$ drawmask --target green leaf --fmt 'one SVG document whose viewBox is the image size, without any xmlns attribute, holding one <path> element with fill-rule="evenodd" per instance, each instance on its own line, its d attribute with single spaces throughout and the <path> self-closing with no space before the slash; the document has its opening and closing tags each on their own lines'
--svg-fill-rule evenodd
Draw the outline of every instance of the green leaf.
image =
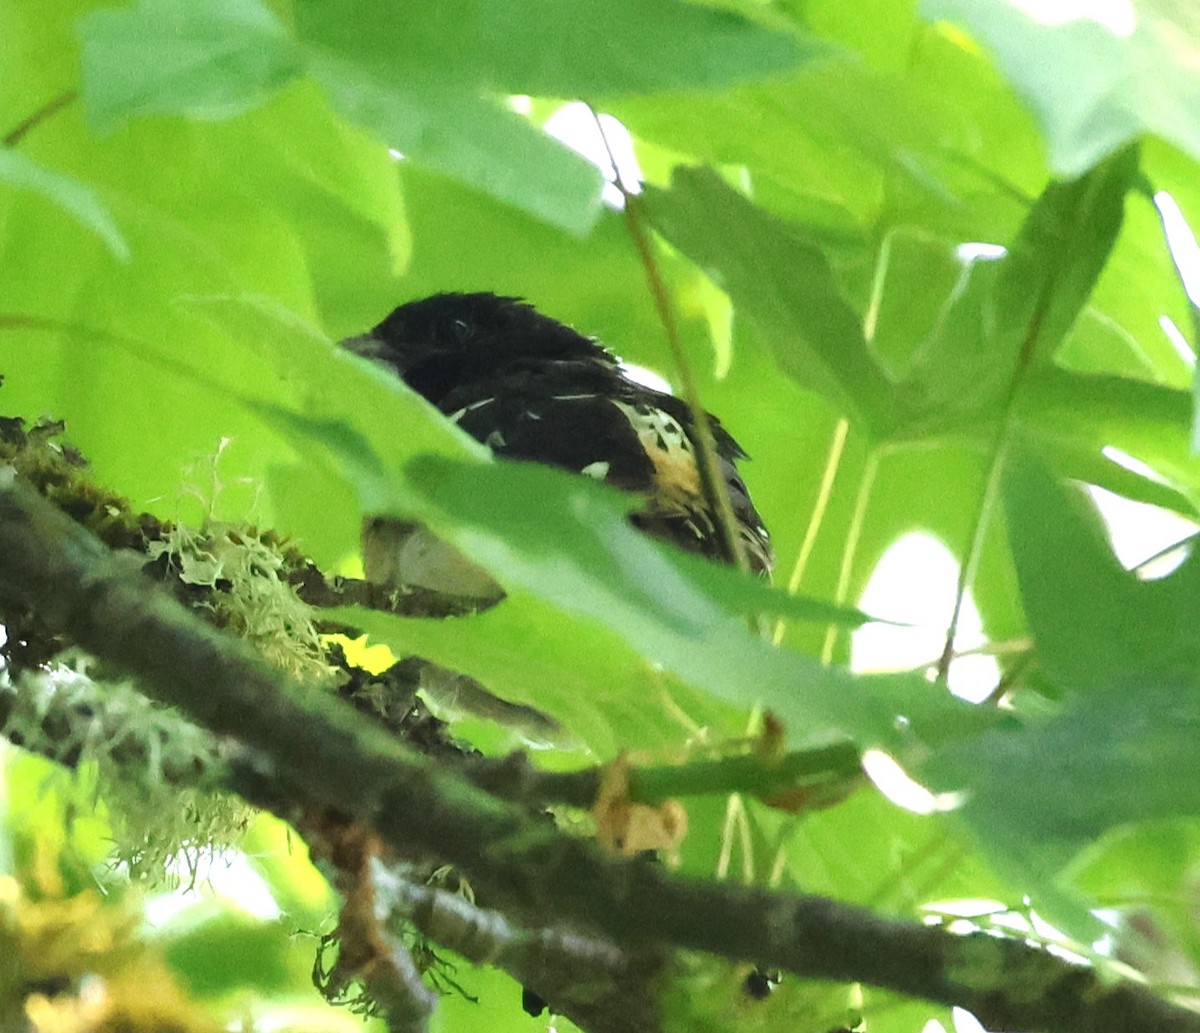
<svg viewBox="0 0 1200 1033">
<path fill-rule="evenodd" d="M 1199 932 L 1190 920 L 1187 909 L 1179 909 L 1176 902 L 1186 897 L 1195 858 L 1200 855 L 1200 819 L 1192 819 L 1150 821 L 1127 825 L 1101 838 L 1094 848 L 1086 851 L 1073 872 L 1075 882 L 1095 898 L 1115 904 L 1136 916 L 1134 921 L 1120 923 L 1113 931 L 1121 955 L 1142 971 L 1155 971 L 1170 958 L 1197 954 Z"/>
<path fill-rule="evenodd" d="M 296 985 L 303 966 L 311 960 L 311 947 L 306 951 L 297 942 L 293 930 L 284 922 L 264 923 L 237 912 L 206 909 L 210 912 L 186 930 L 177 929 L 165 946 L 166 960 L 181 977 L 190 992 L 203 997 L 219 997 L 235 987 L 242 992 L 275 993 L 291 991 Z"/>
<path fill-rule="evenodd" d="M 1193 516 L 1199 504 L 1200 459 L 1189 449 L 1188 434 L 1192 405 L 1188 392 L 1125 377 L 1081 374 L 1047 367 L 1029 377 L 1014 409 L 1018 425 L 1065 476 L 1098 485 L 1123 496 Z M 1146 465 L 1150 472 L 1137 472 L 1110 459 L 1104 452 L 1114 448 Z"/>
<path fill-rule="evenodd" d="M 365 511 L 421 520 L 491 572 L 509 592 L 538 599 L 542 608 L 537 622 L 481 637 L 474 651 L 455 638 L 455 631 L 514 618 L 490 616 L 413 627 L 409 649 L 486 680 L 513 699 L 554 711 L 562 701 L 561 689 L 547 701 L 530 697 L 529 685 L 546 685 L 549 678 L 530 674 L 545 662 L 520 645 L 551 626 L 562 630 L 568 656 L 575 641 L 592 643 L 592 659 L 575 656 L 573 681 L 583 677 L 594 688 L 581 694 L 586 710 L 607 692 L 595 631 L 617 638 L 638 675 L 632 684 L 644 686 L 646 670 L 661 670 L 686 686 L 741 708 L 768 706 L 788 728 L 789 741 L 798 745 L 844 737 L 885 745 L 903 755 L 914 736 L 952 737 L 991 723 L 995 716 L 968 706 L 914 677 L 856 678 L 801 655 L 772 648 L 750 629 L 744 615 L 747 606 L 777 612 L 797 605 L 747 581 L 731 591 L 736 575 L 726 570 L 706 578 L 695 578 L 697 562 L 680 562 L 674 550 L 637 532 L 625 519 L 632 499 L 587 479 L 533 464 L 480 461 L 483 451 L 388 373 L 345 354 L 333 357 L 316 341 L 295 355 L 303 363 L 306 355 L 323 390 L 310 393 L 305 410 L 252 401 L 254 410 L 295 439 L 308 464 L 321 463 L 352 481 Z M 410 406 L 412 434 L 395 435 L 399 405 Z M 347 412 L 340 399 L 355 396 L 360 403 Z M 550 669 L 569 670 L 573 661 L 552 661 Z M 628 691 L 627 676 L 617 691 Z"/>
<path fill-rule="evenodd" d="M 785 71 L 826 50 L 818 41 L 765 29 L 737 14 L 673 0 L 585 0 L 565 4 L 552 0 L 531 0 L 518 4 L 497 4 L 482 0 L 457 0 L 427 5 L 396 4 L 385 0 L 297 0 L 297 23 L 301 37 L 381 78 L 421 91 L 431 88 L 569 97 L 593 97 L 616 93 L 646 93 L 671 89 L 710 88 Z"/>
<path fill-rule="evenodd" d="M 239 384 L 225 389 L 227 396 L 302 449 L 310 469 L 332 474 L 338 481 L 351 481 L 366 512 L 379 512 L 395 501 L 394 474 L 416 455 L 446 455 L 474 465 L 488 462 L 491 453 L 463 432 L 391 372 L 332 343 L 317 330 L 288 317 L 288 313 L 256 299 L 213 299 L 208 308 L 213 319 L 224 325 L 236 325 L 249 346 L 274 367 L 289 389 L 281 398 L 276 385 Z M 294 500 L 308 518 L 319 512 L 303 490 L 304 480 L 277 476 L 276 481 Z M 333 504 L 346 501 L 340 494 L 326 500 Z M 344 513 L 332 523 L 345 527 Z"/>
<path fill-rule="evenodd" d="M 517 571 L 514 560 L 500 554 L 501 542 L 521 541 L 534 553 L 548 552 L 547 564 L 562 562 L 557 553 L 565 548 L 572 562 L 588 572 L 590 580 L 608 580 L 595 601 L 579 595 L 578 586 L 556 591 L 554 579 L 527 568 L 516 583 L 527 590 L 537 582 L 537 593 L 562 609 L 596 615 L 618 598 L 648 619 L 651 613 L 683 634 L 694 634 L 731 616 L 770 615 L 856 626 L 869 619 L 859 612 L 783 593 L 739 572 L 666 547 L 631 528 L 625 517 L 636 501 L 630 496 L 602 488 L 592 499 L 592 485 L 573 476 L 527 464 L 502 463 L 485 466 L 452 463 L 430 456 L 418 456 L 405 470 L 407 482 L 435 505 L 449 510 L 458 522 L 471 516 L 481 497 L 487 499 L 487 539 L 474 543 L 470 530 L 460 533 L 459 544 L 477 544 L 470 552 L 491 569 Z M 554 535 L 543 539 L 532 529 L 533 522 Z M 539 499 L 536 514 L 531 513 L 530 499 Z"/>
<path fill-rule="evenodd" d="M 789 742 L 799 745 L 848 736 L 864 743 L 882 743 L 901 753 L 910 748 L 912 735 L 956 736 L 966 729 L 989 725 L 995 716 L 965 705 L 943 692 L 931 693 L 922 678 L 856 678 L 804 656 L 772 648 L 673 561 L 672 550 L 634 530 L 625 519 L 629 499 L 580 477 L 527 463 L 469 464 L 436 456 L 419 457 L 408 465 L 396 487 L 398 512 L 417 516 L 490 571 L 507 588 L 535 596 L 573 620 L 582 620 L 615 634 L 649 664 L 710 695 L 744 708 L 759 704 L 772 710 L 786 726 Z M 337 448 L 341 442 L 325 435 L 322 445 Z"/>
<path fill-rule="evenodd" d="M 1053 167 L 1061 176 L 1079 175 L 1143 133 L 1156 133 L 1196 157 L 1200 157 L 1200 19 L 1192 6 L 1171 0 L 1141 0 L 1136 4 L 1084 7 L 1075 17 L 1038 17 L 1032 10 L 1005 0 L 922 0 L 921 11 L 926 18 L 949 20 L 964 26 L 992 51 L 1003 73 L 1036 116 L 1047 142 Z"/>
<path fill-rule="evenodd" d="M 0 148 L 0 182 L 39 194 L 67 213 L 80 224 L 100 238 L 113 256 L 123 261 L 128 261 L 130 254 L 129 246 L 109 213 L 91 188 L 70 176 L 48 169 L 21 153 L 12 149 Z"/>
<path fill-rule="evenodd" d="M 964 816 L 993 851 L 1044 878 L 1054 874 L 1111 828 L 1169 817 L 1200 815 L 1200 782 L 1187 775 L 1195 770 L 1195 744 L 1200 733 L 1200 695 L 1195 684 L 1148 679 L 1140 675 L 1095 694 L 1074 699 L 1060 715 L 1043 725 L 1016 733 L 996 731 L 983 736 L 958 758 L 963 768 L 971 770 Z"/>
<path fill-rule="evenodd" d="M 870 622 L 890 623 L 850 607 L 837 606 L 821 599 L 788 593 L 770 586 L 762 580 L 749 577 L 727 566 L 715 564 L 689 553 L 669 553 L 672 563 L 687 577 L 698 584 L 708 595 L 719 600 L 726 609 L 749 618 L 770 616 L 848 628 L 855 628 Z"/>
<path fill-rule="evenodd" d="M 1062 879 L 1064 869 L 1108 831 L 1130 823 L 1200 814 L 1200 795 L 1194 779 L 1182 775 L 1194 768 L 1194 744 L 1200 728 L 1200 640 L 1193 617 L 1200 602 L 1200 562 L 1195 554 L 1166 579 L 1143 583 L 1116 562 L 1097 512 L 1078 490 L 1061 482 L 1045 465 L 1022 451 L 1009 459 L 1003 486 L 1006 522 L 1022 599 L 1042 672 L 1067 695 L 1063 709 L 1041 725 L 992 730 L 968 744 L 954 744 L 930 759 L 921 773 L 942 790 L 962 791 L 965 804 L 960 814 L 1000 868 L 1030 890 L 1046 918 L 1077 936 L 1092 937 L 1098 932 L 1087 905 Z"/>
<path fill-rule="evenodd" d="M 783 370 L 805 386 L 819 390 L 841 408 L 847 408 L 868 425 L 885 425 L 894 418 L 892 388 L 868 352 L 859 316 L 844 298 L 822 253 L 785 224 L 726 185 L 711 169 L 679 168 L 673 173 L 671 190 L 648 189 L 643 203 L 653 225 L 666 239 L 696 262 L 731 298 L 737 308 L 749 318 L 774 351 Z"/>
<path fill-rule="evenodd" d="M 1004 484 L 1005 514 L 1021 595 L 1042 667 L 1058 686 L 1076 692 L 1093 692 L 1131 684 L 1140 678 L 1150 682 L 1183 678 L 1195 685 L 1200 667 L 1200 637 L 1194 617 L 1200 606 L 1200 557 L 1195 553 L 1167 578 L 1143 582 L 1118 564 L 1097 513 L 1078 490 L 1063 484 L 1043 463 L 1018 452 L 1006 470 Z"/>
<path fill-rule="evenodd" d="M 1128 198 L 1120 235 L 1087 305 L 1055 358 L 1062 367 L 1087 373 L 1116 374 L 1178 387 L 1191 382 L 1192 367 L 1164 328 L 1168 319 L 1185 330 L 1190 324 L 1186 295 L 1178 288 L 1170 254 L 1163 246 L 1162 227 L 1157 209 L 1143 195 L 1139 181 Z M 1164 147 L 1140 146 L 1143 174 L 1157 176 Z M 1192 164 L 1183 158 L 1182 165 Z"/>
<path fill-rule="evenodd" d="M 879 74 L 839 48 L 824 60 L 809 62 L 784 79 L 742 84 L 718 93 L 619 97 L 605 105 L 639 137 L 688 156 L 687 162 L 749 168 L 757 199 L 779 185 L 803 203 L 832 210 L 841 222 L 854 222 L 866 232 L 881 215 L 884 183 L 891 180 L 939 211 L 962 208 L 962 202 L 946 184 L 939 154 L 930 147 L 930 140 L 944 138 L 950 131 L 904 80 Z"/>
<path fill-rule="evenodd" d="M 937 427 L 955 423 L 955 417 L 968 412 L 973 420 L 984 414 L 995 418 L 1001 400 L 1012 382 L 1023 339 L 1017 313 L 1002 312 L 998 303 L 1003 258 L 979 257 L 964 260 L 958 280 L 943 298 L 936 316 L 916 345 L 900 386 L 912 410 L 921 414 L 917 422 L 918 434 L 932 433 Z"/>
<path fill-rule="evenodd" d="M 464 0 L 428 7 L 343 1 L 298 4 L 297 22 L 314 73 L 346 116 L 370 128 L 410 159 L 483 191 L 577 235 L 590 230 L 599 213 L 600 173 L 591 163 L 479 94 L 510 93 L 592 97 L 615 91 L 640 92 L 672 88 L 713 86 L 791 68 L 805 56 L 795 37 L 763 29 L 737 15 L 668 0 L 634 4 L 589 2 L 565 5 L 549 0 L 511 6 Z M 621 47 L 596 47 L 604 33 L 619 33 L 626 28 Z"/>
<path fill-rule="evenodd" d="M 930 331 L 917 350 L 902 387 L 909 396 L 910 408 L 921 412 L 916 426 L 926 429 L 965 413 L 976 424 L 981 413 L 998 414 L 1020 376 L 1052 359 L 1092 291 L 1114 245 L 1122 222 L 1124 198 L 1137 173 L 1137 152 L 1127 150 L 1076 181 L 1049 184 L 1027 216 L 1015 240 L 1001 258 L 964 260 L 964 274 L 953 288 Z"/>
<path fill-rule="evenodd" d="M 999 411 L 1023 347 L 1030 358 L 1011 409 L 1011 442 L 1044 457 L 1056 474 L 1194 516 L 1200 503 L 1200 458 L 1189 452 L 1191 313 L 1151 204 L 1126 203 L 1124 155 L 1083 176 L 1126 135 L 1137 137 L 1143 175 L 1197 222 L 1195 15 L 1183 0 L 1132 0 L 1133 33 L 1119 39 L 1096 22 L 1121 4 L 1077 4 L 1072 21 L 1048 4 L 958 0 L 939 9 L 1012 22 L 1006 46 L 918 17 L 916 0 L 734 0 L 409 4 L 340 0 L 205 1 L 168 12 L 164 0 L 45 0 L 0 5 L 0 106 L 25 158 L 85 185 L 112 218 L 80 222 L 63 198 L 0 168 L 0 359 L 5 414 L 62 416 L 97 481 L 167 520 L 248 520 L 290 536 L 330 574 L 354 572 L 365 506 L 422 517 L 492 566 L 511 594 L 491 612 L 444 621 L 344 614 L 398 652 L 430 656 L 562 721 L 562 738 L 538 743 L 533 762 L 559 770 L 631 749 L 660 764 L 741 750 L 753 707 L 766 700 L 798 744 L 848 737 L 886 748 L 932 789 L 965 792 L 960 811 L 934 816 L 904 813 L 871 788 L 803 817 L 712 798 L 689 798 L 684 872 L 772 882 L 914 919 L 937 901 L 986 900 L 1083 929 L 1092 907 L 1120 911 L 1113 952 L 1159 989 L 1200 966 L 1200 941 L 1188 908 L 1200 833 L 1188 746 L 1196 737 L 1193 561 L 1164 582 L 1145 586 L 1117 569 L 1085 494 L 1072 485 L 1026 485 L 1019 573 L 1003 515 L 993 508 L 972 550 Z M 661 270 L 704 401 L 755 458 L 742 468 L 780 556 L 778 577 L 808 594 L 795 600 L 734 572 L 632 537 L 619 495 L 497 462 L 387 374 L 336 351 L 329 339 L 364 332 L 401 301 L 451 289 L 515 294 L 670 380 L 675 368 L 622 213 L 597 204 L 599 172 L 535 130 L 576 92 L 628 126 L 644 180 L 669 190 Z M 358 1017 L 294 1012 L 310 976 L 312 941 L 203 921 L 191 908 L 157 935 L 195 950 L 183 975 L 214 994 L 244 981 L 254 996 L 232 1003 L 271 1024 L 347 1025 Z M 665 1015 L 721 1030 L 853 1027 L 845 987 L 788 981 L 771 1000 L 750 1005 L 739 990 L 746 969 L 703 960 L 667 977 Z M 909 666 L 938 655 L 954 591 L 952 558 L 971 552 L 971 594 L 1016 713 L 957 705 L 921 676 L 857 677 L 809 658 L 849 653 L 858 664 Z M 7 788 L 10 874 L 44 891 L 57 863 L 79 889 L 106 852 L 103 823 L 77 821 L 64 844 L 65 792 L 44 806 L 45 765 L 23 758 Z M 323 930 L 331 900 L 312 872 L 292 880 L 295 834 L 247 842 L 292 923 Z M 456 976 L 484 1001 L 443 1000 L 435 1029 L 507 1029 L 523 1023 L 514 982 L 461 965 Z M 846 634 L 866 584 L 894 589 L 897 653 L 875 658 Z M 911 1033 L 945 1010 L 865 987 L 860 1011 L 873 1033 Z M 455 718 L 454 731 L 493 755 L 522 744 L 496 722 Z M 789 618 L 784 650 L 772 650 L 748 629 L 747 614 Z M 924 537 L 932 563 L 903 580 L 892 573 L 912 533 Z M 978 244 L 1007 245 L 1010 258 L 963 264 Z M 232 972 L 225 958 L 259 953 L 263 971 Z M 119 129 L 101 136 L 90 116 L 95 103 Z M 1157 954 L 1135 951 L 1135 928 L 1155 936 Z M 727 297 L 687 256 L 726 277 Z"/>
<path fill-rule="evenodd" d="M 591 228 L 599 214 L 602 177 L 595 165 L 507 109 L 459 89 L 436 90 L 416 88 L 405 80 L 395 65 L 382 75 L 331 53 L 311 51 L 310 69 L 343 116 L 371 130 L 381 140 L 414 161 L 504 201 L 570 233 L 583 234 Z"/>
<path fill-rule="evenodd" d="M 463 462 L 453 478 L 466 478 L 468 493 L 486 490 L 473 480 L 493 476 L 486 469 L 490 455 L 390 372 L 331 345 L 319 333 L 288 318 L 288 314 L 252 301 L 212 302 L 212 313 L 227 325 L 236 320 L 240 332 L 293 383 L 300 410 L 293 410 L 264 398 L 242 394 L 243 400 L 269 422 L 298 438 L 319 442 L 323 454 L 337 458 L 339 472 L 351 479 L 366 510 L 377 513 L 398 500 L 388 480 L 403 469 L 405 486 L 421 488 L 412 478 L 425 476 L 430 486 L 420 493 L 432 499 L 445 480 L 436 471 L 422 475 L 415 471 L 443 456 Z M 773 616 L 853 628 L 873 619 L 857 610 L 783 592 L 734 570 L 652 542 L 632 530 L 621 516 L 612 532 L 621 539 L 597 558 L 600 570 L 610 569 L 611 558 L 648 545 L 657 557 L 646 554 L 642 584 L 647 606 L 662 607 L 658 581 L 694 584 L 701 596 L 681 600 L 676 608 L 689 617 L 698 598 L 719 606 L 724 614 L 746 617 Z M 511 492 L 496 497 L 510 499 L 510 509 L 502 514 L 510 531 L 526 529 L 530 515 L 524 497 L 511 498 Z M 505 464 L 501 479 L 550 477 L 553 484 L 564 483 L 561 473 Z M 580 482 L 606 496 L 615 513 L 624 514 L 635 502 L 631 496 Z M 587 502 L 569 495 L 562 526 L 575 522 Z M 427 504 L 402 496 L 413 508 L 400 515 L 422 516 Z M 618 583 L 628 589 L 628 572 L 615 571 Z M 543 498 L 540 486 L 529 486 L 529 498 Z M 578 477 L 565 477 L 565 485 L 579 487 Z M 394 432 L 398 423 L 406 427 L 403 436 Z M 346 398 L 356 399 L 353 408 L 343 404 Z"/>
<path fill-rule="evenodd" d="M 179 114 L 211 119 L 231 117 L 257 105 L 300 71 L 297 52 L 284 27 L 268 7 L 256 0 L 208 0 L 202 3 L 179 4 L 169 0 L 139 0 L 133 8 L 97 10 L 81 20 L 83 98 L 88 117 L 98 131 L 112 130 L 132 117 L 150 114 Z"/>
<path fill-rule="evenodd" d="M 1139 176 L 1138 150 L 1129 147 L 1076 180 L 1049 183 L 1027 217 L 1003 264 L 997 297 L 998 316 L 1023 328 L 1030 364 L 1039 364 L 1051 359 L 1090 296 L 1116 242 L 1123 223 L 1125 197 Z"/>
<path fill-rule="evenodd" d="M 1160 197 L 1156 195 L 1151 197 L 1159 215 L 1164 237 L 1176 275 L 1186 297 L 1192 337 L 1191 346 L 1194 352 L 1200 345 L 1200 307 L 1194 295 L 1197 289 L 1196 270 L 1192 268 L 1197 247 L 1195 235 L 1173 198 L 1168 196 Z M 1200 450 L 1200 416 L 1194 416 L 1191 442 L 1193 451 Z M 1196 413 L 1200 415 L 1200 377 L 1193 376 L 1193 397 Z"/>
<path fill-rule="evenodd" d="M 869 318 L 871 325 L 871 349 L 891 380 L 901 381 L 908 377 L 920 346 L 934 334 L 946 332 L 942 324 L 952 314 L 952 303 L 970 284 L 971 277 L 980 270 L 979 260 L 965 261 L 953 241 L 907 226 L 900 226 L 888 234 L 880 244 Z"/>
<path fill-rule="evenodd" d="M 533 707 L 555 720 L 563 730 L 555 744 L 565 752 L 581 745 L 596 757 L 610 758 L 623 749 L 650 750 L 657 754 L 686 746 L 696 726 L 708 729 L 718 739 L 742 736 L 749 718 L 749 705 L 729 706 L 695 691 L 679 679 L 654 667 L 619 635 L 597 623 L 562 611 L 524 592 L 514 592 L 492 611 L 453 620 L 409 619 L 357 608 L 331 612 L 330 616 L 367 633 L 372 643 L 385 643 L 396 656 L 417 655 L 474 678 L 505 701 Z"/>
<path fill-rule="evenodd" d="M 377 322 L 397 301 L 394 276 L 406 258 L 408 242 L 397 165 L 375 141 L 337 117 L 314 84 L 297 84 L 239 118 L 221 122 L 194 122 L 178 118 L 141 119 L 104 138 L 90 133 L 77 107 L 53 116 L 25 138 L 23 149 L 92 185 L 115 216 L 136 260 L 122 274 L 103 247 L 28 192 L 0 190 L 0 239 L 7 255 L 22 255 L 3 280 L 3 312 L 45 319 L 44 329 L 6 329 L 1 347 L 8 412 L 51 413 L 68 421 L 70 437 L 114 488 L 141 504 L 177 517 L 178 497 L 196 487 L 195 458 L 214 455 L 223 440 L 220 512 L 231 519 L 246 518 L 246 505 L 272 465 L 293 455 L 278 435 L 205 385 L 144 363 L 145 357 L 166 356 L 215 382 L 260 390 L 268 397 L 286 396 L 291 384 L 284 345 L 278 374 L 248 346 L 280 331 L 230 313 L 227 323 L 212 316 L 237 298 L 271 303 L 301 324 L 320 323 L 358 333 Z M 341 558 L 357 534 L 322 535 L 305 523 L 305 545 L 326 562 Z M 141 412 L 152 429 L 131 449 L 128 427 L 113 415 L 116 397 L 122 412 Z M 256 521 L 282 524 L 282 509 L 256 510 Z M 87 377 L 77 376 L 81 354 L 86 354 Z M 121 351 L 109 345 L 118 338 L 130 345 Z M 74 40 L 67 26 L 64 47 Z"/>
<path fill-rule="evenodd" d="M 390 371 L 331 342 L 319 330 L 280 307 L 253 297 L 205 299 L 204 311 L 214 322 L 237 330 L 246 348 L 257 352 L 273 365 L 289 388 L 287 399 L 297 407 L 294 411 L 281 403 L 273 385 L 242 385 L 236 396 L 274 422 L 288 422 L 295 437 L 316 436 L 337 456 L 362 465 L 355 486 L 368 495 L 375 481 L 407 463 L 414 455 L 438 454 L 481 463 L 491 453 L 451 423 L 440 412 Z M 396 434 L 397 425 L 404 427 L 404 434 Z"/>
<path fill-rule="evenodd" d="M 240 184 L 294 222 L 299 245 L 310 254 L 308 263 L 322 314 L 334 321 L 347 308 L 360 320 L 364 279 L 368 284 L 380 268 L 396 276 L 404 274 L 412 252 L 403 195 L 394 160 L 373 137 L 346 123 L 333 111 L 316 83 L 302 83 L 281 92 L 261 108 L 240 119 L 205 126 L 204 140 L 225 164 L 220 168 L 227 176 L 231 169 Z"/>
</svg>

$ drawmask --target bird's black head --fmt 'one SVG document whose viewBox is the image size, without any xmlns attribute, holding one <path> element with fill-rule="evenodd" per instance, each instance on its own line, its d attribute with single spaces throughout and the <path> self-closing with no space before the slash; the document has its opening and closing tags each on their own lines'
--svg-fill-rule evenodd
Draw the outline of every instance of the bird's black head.
<svg viewBox="0 0 1200 1033">
<path fill-rule="evenodd" d="M 395 309 L 367 335 L 343 342 L 350 350 L 388 365 L 424 397 L 437 404 L 447 390 L 523 359 L 566 360 L 592 359 L 611 363 L 615 362 L 600 346 L 570 328 L 540 313 L 519 299 L 487 293 L 458 294 L 449 292 L 410 302 Z"/>
</svg>

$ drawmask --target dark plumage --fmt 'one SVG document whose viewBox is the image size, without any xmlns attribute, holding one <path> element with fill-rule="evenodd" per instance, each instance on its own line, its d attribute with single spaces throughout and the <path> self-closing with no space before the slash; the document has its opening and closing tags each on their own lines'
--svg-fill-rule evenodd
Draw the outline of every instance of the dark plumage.
<svg viewBox="0 0 1200 1033">
<path fill-rule="evenodd" d="M 479 293 L 437 295 L 400 306 L 365 336 L 345 342 L 348 348 L 385 364 L 468 433 L 505 458 L 545 463 L 589 476 L 642 496 L 646 503 L 633 517 L 636 525 L 655 536 L 702 555 L 728 560 L 703 493 L 695 460 L 694 425 L 688 406 L 677 398 L 639 384 L 625 375 L 617 359 L 602 346 L 514 298 Z M 750 565 L 758 573 L 767 573 L 773 565 L 769 537 L 735 465 L 746 455 L 718 421 L 711 419 L 721 466 Z M 418 554 L 426 560 L 431 551 L 428 539 L 419 546 L 409 543 L 410 559 L 393 562 L 367 552 L 368 576 L 375 580 L 409 580 Z M 487 594 L 473 589 L 463 594 Z"/>
</svg>

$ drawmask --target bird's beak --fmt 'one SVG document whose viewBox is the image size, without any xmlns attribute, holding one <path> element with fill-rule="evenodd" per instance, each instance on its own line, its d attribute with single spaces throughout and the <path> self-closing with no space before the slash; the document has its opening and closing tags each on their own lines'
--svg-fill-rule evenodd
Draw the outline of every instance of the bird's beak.
<svg viewBox="0 0 1200 1033">
<path fill-rule="evenodd" d="M 345 339 L 340 342 L 340 346 L 353 353 L 368 359 L 377 360 L 381 359 L 383 355 L 383 342 L 371 334 L 366 334 Z"/>
</svg>

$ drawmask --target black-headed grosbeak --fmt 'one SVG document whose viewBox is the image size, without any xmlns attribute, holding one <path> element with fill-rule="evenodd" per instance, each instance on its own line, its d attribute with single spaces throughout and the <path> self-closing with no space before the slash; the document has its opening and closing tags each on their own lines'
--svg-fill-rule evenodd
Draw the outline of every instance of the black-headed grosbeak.
<svg viewBox="0 0 1200 1033">
<path fill-rule="evenodd" d="M 717 523 L 704 495 L 697 465 L 694 420 L 685 401 L 635 382 L 608 349 L 517 299 L 486 293 L 436 295 L 398 307 L 368 334 L 342 342 L 354 352 L 379 361 L 499 457 L 543 463 L 584 475 L 640 496 L 645 501 L 630 519 L 647 533 L 701 555 L 727 561 Z M 368 580 L 383 584 L 427 587 L 463 596 L 498 597 L 501 591 L 487 574 L 419 525 L 380 518 L 368 520 L 364 532 L 364 564 Z M 719 463 L 751 569 L 760 574 L 769 573 L 773 560 L 769 536 L 735 464 L 747 455 L 715 418 L 710 417 Z"/>
</svg>

